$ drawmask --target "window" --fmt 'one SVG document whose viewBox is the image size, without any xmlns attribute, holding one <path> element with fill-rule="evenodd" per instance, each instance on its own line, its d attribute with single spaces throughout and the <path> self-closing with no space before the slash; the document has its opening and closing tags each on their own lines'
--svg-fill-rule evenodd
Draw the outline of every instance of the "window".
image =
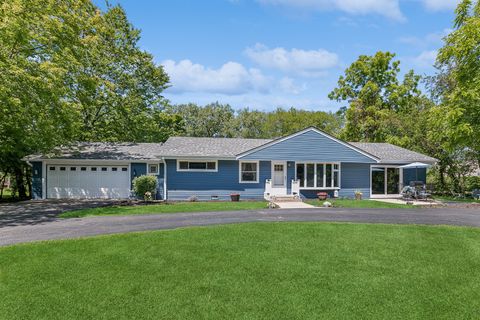
<svg viewBox="0 0 480 320">
<path fill-rule="evenodd" d="M 300 188 L 321 189 L 340 188 L 340 165 L 337 163 L 296 163 L 296 178 L 299 182 Z"/>
<path fill-rule="evenodd" d="M 177 161 L 177 171 L 217 171 L 217 161 Z"/>
<path fill-rule="evenodd" d="M 60 171 L 65 171 L 66 169 L 66 167 L 60 167 Z"/>
<path fill-rule="evenodd" d="M 102 166 L 101 171 L 106 171 L 109 169 L 107 167 L 103 167 Z"/>
<path fill-rule="evenodd" d="M 55 167 L 54 166 L 50 166 L 52 167 L 49 167 L 50 172 L 51 171 L 55 171 Z"/>
<path fill-rule="evenodd" d="M 70 167 L 71 172 L 72 171 L 76 171 L 76 167 Z"/>
<path fill-rule="evenodd" d="M 81 167 L 81 171 L 86 171 L 88 169 L 85 167 Z"/>
<path fill-rule="evenodd" d="M 158 164 L 151 164 L 149 165 L 148 166 L 148 172 L 149 174 L 153 174 L 155 175 L 159 173 L 159 168 Z"/>
<path fill-rule="evenodd" d="M 125 172 L 128 170 L 128 169 L 124 167 L 123 169 L 122 167 L 122 171 Z"/>
<path fill-rule="evenodd" d="M 239 163 L 240 167 L 240 175 L 239 179 L 240 183 L 258 183 L 259 170 L 259 166 L 258 162 L 241 162 Z"/>
<path fill-rule="evenodd" d="M 97 171 L 97 168 L 96 167 L 92 167 L 91 170 L 92 171 Z"/>
</svg>

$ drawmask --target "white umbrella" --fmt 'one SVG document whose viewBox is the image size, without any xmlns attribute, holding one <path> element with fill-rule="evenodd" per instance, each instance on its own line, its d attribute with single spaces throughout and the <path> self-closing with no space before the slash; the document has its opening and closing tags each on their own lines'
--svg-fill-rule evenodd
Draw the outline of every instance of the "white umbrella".
<svg viewBox="0 0 480 320">
<path fill-rule="evenodd" d="M 416 182 L 418 179 L 418 168 L 428 168 L 432 166 L 429 164 L 419 162 L 415 162 L 406 165 L 400 166 L 400 168 L 407 169 L 416 169 Z"/>
</svg>

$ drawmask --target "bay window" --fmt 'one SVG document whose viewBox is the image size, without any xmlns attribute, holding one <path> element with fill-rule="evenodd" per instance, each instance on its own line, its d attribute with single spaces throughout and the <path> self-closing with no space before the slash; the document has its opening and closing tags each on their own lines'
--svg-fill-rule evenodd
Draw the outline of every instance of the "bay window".
<svg viewBox="0 0 480 320">
<path fill-rule="evenodd" d="M 300 188 L 315 189 L 325 189 L 340 188 L 340 164 L 336 163 L 296 163 L 296 178 L 299 182 Z"/>
</svg>

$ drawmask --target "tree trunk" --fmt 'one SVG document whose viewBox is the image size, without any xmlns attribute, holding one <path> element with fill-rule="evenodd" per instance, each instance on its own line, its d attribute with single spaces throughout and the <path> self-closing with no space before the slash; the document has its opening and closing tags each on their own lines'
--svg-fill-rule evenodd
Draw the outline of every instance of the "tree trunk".
<svg viewBox="0 0 480 320">
<path fill-rule="evenodd" d="M 25 176 L 24 171 L 21 165 L 19 165 L 14 168 L 14 172 L 18 194 L 20 199 L 25 199 L 27 198 L 27 194 L 25 184 Z"/>
</svg>

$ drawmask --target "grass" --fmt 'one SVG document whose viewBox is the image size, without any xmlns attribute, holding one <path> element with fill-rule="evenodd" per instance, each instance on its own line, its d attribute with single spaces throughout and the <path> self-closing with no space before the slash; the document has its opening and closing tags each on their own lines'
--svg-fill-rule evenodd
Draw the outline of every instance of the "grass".
<svg viewBox="0 0 480 320">
<path fill-rule="evenodd" d="M 262 201 L 242 201 L 238 202 L 177 202 L 165 204 L 151 205 L 127 206 L 118 206 L 102 207 L 63 212 L 60 217 L 66 218 L 107 215 L 122 215 L 145 214 L 154 214 L 188 212 L 202 212 L 234 210 L 246 210 L 263 209 L 267 207 L 267 203 Z"/>
<path fill-rule="evenodd" d="M 0 319 L 308 319 L 477 319 L 480 311 L 480 230 L 471 228 L 418 226 L 316 223 L 256 223 L 182 229 L 38 243 L 0 248 Z"/>
<path fill-rule="evenodd" d="M 478 200 L 470 198 L 471 199 L 465 198 L 458 198 L 450 196 L 434 196 L 434 199 L 437 200 L 444 202 L 452 202 L 471 203 L 480 203 L 480 200 Z"/>
<path fill-rule="evenodd" d="M 409 205 L 391 203 L 378 201 L 368 200 L 339 199 L 329 199 L 325 200 L 332 203 L 333 207 L 344 208 L 414 208 L 413 206 Z M 305 201 L 308 203 L 315 206 L 321 206 L 326 201 L 322 201 L 318 200 L 311 200 Z"/>
</svg>

